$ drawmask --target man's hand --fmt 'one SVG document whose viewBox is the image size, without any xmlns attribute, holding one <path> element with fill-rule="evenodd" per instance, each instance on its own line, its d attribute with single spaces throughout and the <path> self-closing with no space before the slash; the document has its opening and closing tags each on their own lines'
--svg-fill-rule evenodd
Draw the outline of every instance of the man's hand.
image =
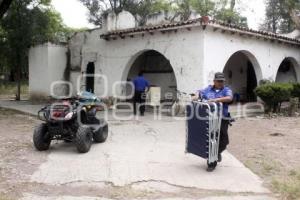
<svg viewBox="0 0 300 200">
<path fill-rule="evenodd" d="M 218 103 L 216 102 L 223 103 L 230 103 L 232 101 L 232 97 L 230 96 L 226 96 L 228 97 L 224 97 L 213 99 L 208 100 L 208 102 L 215 102 Z"/>
<path fill-rule="evenodd" d="M 199 99 L 197 95 L 193 95 L 195 96 L 191 96 L 192 101 L 197 101 Z"/>
</svg>

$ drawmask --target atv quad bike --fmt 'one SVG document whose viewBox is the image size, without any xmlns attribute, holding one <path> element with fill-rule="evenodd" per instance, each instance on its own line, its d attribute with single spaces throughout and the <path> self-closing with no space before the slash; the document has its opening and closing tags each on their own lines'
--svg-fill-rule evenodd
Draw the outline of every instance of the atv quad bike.
<svg viewBox="0 0 300 200">
<path fill-rule="evenodd" d="M 52 140 L 61 140 L 67 142 L 74 143 L 79 153 L 85 153 L 89 151 L 93 142 L 100 143 L 105 142 L 108 136 L 108 124 L 103 120 L 96 119 L 96 113 L 103 108 L 101 102 L 94 94 L 87 92 L 83 92 L 75 98 L 65 99 L 44 107 L 38 113 L 38 118 L 44 122 L 35 128 L 33 136 L 33 140 L 35 148 L 40 151 L 44 151 L 49 149 Z"/>
</svg>

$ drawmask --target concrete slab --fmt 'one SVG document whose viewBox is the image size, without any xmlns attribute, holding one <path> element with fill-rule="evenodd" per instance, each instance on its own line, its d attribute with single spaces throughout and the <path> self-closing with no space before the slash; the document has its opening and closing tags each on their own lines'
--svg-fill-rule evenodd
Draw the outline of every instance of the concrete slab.
<svg viewBox="0 0 300 200">
<path fill-rule="evenodd" d="M 198 189 L 212 191 L 218 191 L 222 195 L 196 199 L 209 200 L 274 200 L 269 195 L 269 191 L 262 186 L 262 180 L 248 169 L 240 162 L 228 152 L 224 152 L 223 161 L 213 173 L 206 173 L 206 161 L 198 157 L 184 153 L 185 145 L 185 122 L 183 117 L 179 118 L 176 121 L 168 117 L 164 117 L 160 120 L 154 120 L 153 115 L 149 114 L 137 120 L 130 118 L 126 118 L 127 114 L 123 113 L 119 114 L 120 119 L 116 119 L 110 111 L 107 116 L 109 124 L 109 137 L 106 143 L 102 144 L 94 144 L 90 152 L 86 154 L 78 154 L 73 144 L 57 143 L 53 143 L 51 147 L 47 162 L 43 163 L 38 170 L 31 176 L 31 181 L 44 184 L 73 187 L 75 186 L 104 188 L 108 186 L 128 186 L 135 190 L 166 193 L 179 194 L 186 189 Z M 0 107 L 10 108 L 35 115 L 43 105 L 33 105 L 27 101 L 16 102 L 0 100 Z M 25 194 L 23 199 L 60 200 L 79 199 L 88 200 L 92 199 L 99 200 L 107 200 L 104 198 L 84 196 L 76 197 L 71 196 L 45 197 L 34 194 Z M 169 198 L 173 200 L 180 198 Z"/>
<path fill-rule="evenodd" d="M 25 194 L 23 198 L 20 200 L 112 200 L 114 199 L 110 199 L 98 197 L 92 197 L 84 196 L 76 197 L 70 196 L 52 197 L 48 197 L 40 196 L 29 194 Z M 203 198 L 194 198 L 198 200 L 276 200 L 272 198 L 267 196 L 260 195 L 258 196 L 227 196 L 225 197 L 215 196 Z M 194 200 L 194 199 L 188 198 L 159 198 L 155 200 Z M 144 199 L 139 199 L 142 200 Z"/>
<path fill-rule="evenodd" d="M 78 197 L 68 196 L 55 197 L 51 197 L 47 196 L 48 197 L 35 195 L 29 194 L 25 194 L 23 198 L 20 200 L 109 200 L 111 199 L 104 198 L 92 197 L 82 196 Z"/>
<path fill-rule="evenodd" d="M 31 181 L 41 183 L 57 185 L 79 182 L 102 182 L 109 183 L 115 186 L 133 185 L 137 183 L 160 182 L 173 186 L 180 187 L 197 188 L 211 190 L 219 190 L 233 192 L 268 193 L 269 191 L 262 186 L 262 180 L 254 174 L 235 158 L 227 152 L 224 155 L 223 161 L 217 169 L 212 173 L 206 173 L 206 161 L 198 157 L 184 153 L 185 145 L 185 125 L 184 121 L 173 121 L 167 120 L 157 121 L 153 120 L 150 116 L 146 116 L 143 121 L 109 122 L 110 129 L 109 133 L 110 135 L 106 143 L 93 145 L 90 152 L 86 154 L 78 154 L 73 145 L 60 143 L 52 145 L 51 152 L 46 163 L 42 164 L 39 169 L 32 177 Z"/>
<path fill-rule="evenodd" d="M 39 104 L 32 104 L 31 102 L 27 101 L 21 101 L 7 100 L 0 100 L 0 107 L 11 109 L 17 110 L 19 111 L 33 115 L 37 115 L 37 112 L 45 105 Z"/>
</svg>

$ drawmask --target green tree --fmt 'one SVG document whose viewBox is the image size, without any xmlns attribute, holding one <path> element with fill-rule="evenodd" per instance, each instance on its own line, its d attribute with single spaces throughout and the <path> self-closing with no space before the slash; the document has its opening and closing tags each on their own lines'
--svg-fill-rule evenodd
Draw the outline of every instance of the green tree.
<svg viewBox="0 0 300 200">
<path fill-rule="evenodd" d="M 97 26 L 102 26 L 103 17 L 104 17 L 110 12 L 117 14 L 124 10 L 128 11 L 133 14 L 137 18 L 139 15 L 140 19 L 137 19 L 141 25 L 143 25 L 147 16 L 158 11 L 165 10 L 169 10 L 171 3 L 164 0 L 107 0 L 109 1 L 103 0 L 79 0 L 89 11 L 89 16 L 88 18 L 90 23 L 92 23 Z"/>
<path fill-rule="evenodd" d="M 299 3 L 300 5 L 300 0 L 267 0 L 266 3 L 266 14 L 264 23 L 261 25 L 260 29 L 262 30 L 269 31 L 275 33 L 286 33 L 291 32 L 296 28 L 295 23 L 293 19 L 293 11 L 294 11 L 300 8 Z"/>
<path fill-rule="evenodd" d="M 122 10 L 126 10 L 130 12 L 135 16 L 140 16 L 140 24 L 142 25 L 145 23 L 147 16 L 159 11 L 169 11 L 174 12 L 174 16 L 170 19 L 171 21 L 177 17 L 180 17 L 181 20 L 187 20 L 190 16 L 193 10 L 203 16 L 208 15 L 220 20 L 223 20 L 230 23 L 235 23 L 243 26 L 247 26 L 247 18 L 243 17 L 239 13 L 235 8 L 237 2 L 234 0 L 226 1 L 228 0 L 160 0 L 111 0 L 107 1 L 103 0 L 78 0 L 81 2 L 88 8 L 89 12 L 89 21 L 96 25 L 102 25 L 102 17 L 109 12 L 113 12 L 118 13 Z"/>
<path fill-rule="evenodd" d="M 0 20 L 9 8 L 10 4 L 11 6 L 12 0 L 0 0 Z"/>
<path fill-rule="evenodd" d="M 215 14 L 213 13 L 216 8 L 216 3 L 210 0 L 192 0 L 191 4 L 193 9 L 197 12 L 202 16 L 212 16 Z"/>
<path fill-rule="evenodd" d="M 1 30 L 0 32 L 1 36 L 0 40 L 1 44 L 0 51 L 1 57 L 5 58 L 5 62 L 10 69 L 14 74 L 17 81 L 17 89 L 16 100 L 20 100 L 21 79 L 22 73 L 28 69 L 28 51 L 30 46 L 48 41 L 56 42 L 65 37 L 66 30 L 59 15 L 53 11 L 52 7 L 50 6 L 51 0 L 14 0 L 11 5 L 5 16 L 0 23 Z"/>
<path fill-rule="evenodd" d="M 215 2 L 214 2 L 210 0 L 174 0 L 171 8 L 170 9 L 175 13 L 175 17 L 179 16 L 181 20 L 188 20 L 192 12 L 194 11 L 202 16 L 213 16 L 213 15 L 215 8 Z"/>
<path fill-rule="evenodd" d="M 216 7 L 214 10 L 214 15 L 213 13 L 214 18 L 220 20 L 225 21 L 225 22 L 234 24 L 239 25 L 243 27 L 248 27 L 248 24 L 247 17 L 241 15 L 239 11 L 238 11 L 236 7 L 238 3 L 240 4 L 242 3 L 235 0 L 220 0 L 216 2 Z"/>
</svg>

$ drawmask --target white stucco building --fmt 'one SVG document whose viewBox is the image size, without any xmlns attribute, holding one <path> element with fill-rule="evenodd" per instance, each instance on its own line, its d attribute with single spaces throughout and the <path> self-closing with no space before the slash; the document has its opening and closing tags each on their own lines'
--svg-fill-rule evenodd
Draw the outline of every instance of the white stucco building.
<svg viewBox="0 0 300 200">
<path fill-rule="evenodd" d="M 104 97 L 124 95 L 129 92 L 125 82 L 136 76 L 139 71 L 143 71 L 146 78 L 150 81 L 151 85 L 159 86 L 162 90 L 162 101 L 165 97 L 165 93 L 175 93 L 176 89 L 187 92 L 192 92 L 211 83 L 215 72 L 224 72 L 227 77 L 227 83 L 236 93 L 240 94 L 243 100 L 256 100 L 252 90 L 264 79 L 283 82 L 300 81 L 300 41 L 289 37 L 243 28 L 233 25 L 211 20 L 207 17 L 197 18 L 182 22 L 154 24 L 152 19 L 150 26 L 138 27 L 130 13 L 124 11 L 117 16 L 109 15 L 105 24 L 102 28 L 76 33 L 65 47 L 49 44 L 33 47 L 30 52 L 30 91 L 32 95 L 37 94 L 49 95 L 50 82 L 61 80 L 69 81 L 73 86 L 75 94 L 79 89 L 93 90 L 97 95 Z M 95 73 L 95 77 L 90 76 Z M 44 80 L 41 84 L 40 80 Z"/>
</svg>

